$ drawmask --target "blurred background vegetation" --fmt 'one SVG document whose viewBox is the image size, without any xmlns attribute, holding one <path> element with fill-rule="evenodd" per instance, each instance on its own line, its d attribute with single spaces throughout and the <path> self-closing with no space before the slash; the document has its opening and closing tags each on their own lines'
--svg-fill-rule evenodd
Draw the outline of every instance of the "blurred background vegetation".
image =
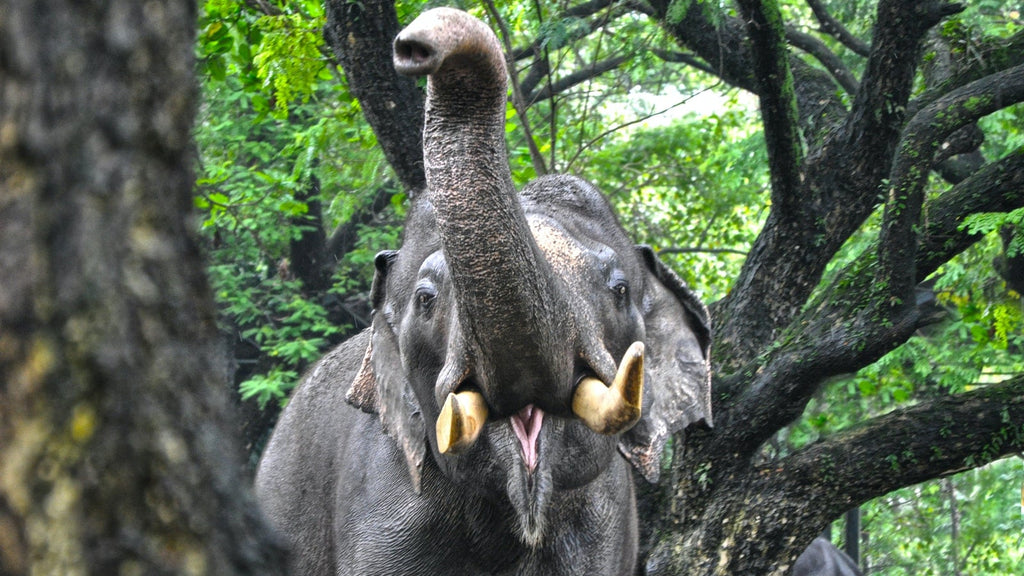
<svg viewBox="0 0 1024 576">
<path fill-rule="evenodd" d="M 202 4 L 196 50 L 200 65 L 201 107 L 196 125 L 198 163 L 195 197 L 227 353 L 231 359 L 250 452 L 255 460 L 279 411 L 303 372 L 326 350 L 369 324 L 368 297 L 375 252 L 399 246 L 405 198 L 321 33 L 326 18 L 321 0 L 208 0 Z M 559 16 L 570 3 L 560 0 L 525 2 L 451 2 L 509 30 L 512 40 L 537 41 L 549 64 L 548 89 L 557 95 L 539 100 L 521 113 L 509 102 L 506 131 L 513 174 L 520 185 L 543 171 L 575 173 L 595 183 L 610 197 L 635 240 L 653 246 L 709 303 L 725 295 L 767 213 L 768 173 L 756 99 L 691 66 L 672 64 L 672 42 L 650 19 L 627 15 L 608 19 L 596 33 L 584 19 Z M 948 315 L 875 364 L 831 383 L 810 403 L 802 419 L 779 434 L 763 456 L 768 461 L 864 419 L 931 396 L 963 391 L 974 383 L 998 380 L 1024 371 L 1024 336 L 1021 295 L 997 272 L 1023 246 L 1024 210 L 978 216 L 964 223 L 989 236 L 937 271 L 929 282 Z M 862 506 L 861 564 L 870 574 L 1024 574 L 1024 460 L 1012 458 L 955 476 L 900 490 Z M 940 38 L 967 53 L 985 38 L 1013 36 L 1024 29 L 1019 1 L 977 1 L 941 27 Z M 984 142 L 981 153 L 997 158 L 1024 144 L 1024 110 L 1019 105 L 985 118 L 986 132 L 1004 136 Z M 874 1 L 823 1 L 854 34 L 867 37 L 872 23 Z M 787 20 L 809 28 L 818 26 L 804 1 L 781 1 Z M 553 85 L 595 62 L 614 62 L 616 66 L 561 90 Z M 878 232 L 874 218 L 847 245 L 843 254 L 856 255 Z M 731 3 L 708 0 L 677 0 L 678 8 L 729 11 Z M 435 2 L 398 1 L 399 20 L 405 22 Z M 837 42 L 830 47 L 854 70 L 863 62 Z"/>
</svg>

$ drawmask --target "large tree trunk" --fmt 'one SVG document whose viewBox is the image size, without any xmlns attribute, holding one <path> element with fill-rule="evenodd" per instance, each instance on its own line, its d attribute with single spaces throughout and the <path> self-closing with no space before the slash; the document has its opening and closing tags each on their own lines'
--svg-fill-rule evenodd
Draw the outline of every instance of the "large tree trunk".
<svg viewBox="0 0 1024 576">
<path fill-rule="evenodd" d="M 192 184 L 190 132 L 195 102 L 192 49 L 196 15 L 194 3 L 173 1 L 133 2 L 11 0 L 0 11 L 0 353 L 0 574 L 283 574 L 282 552 L 261 520 L 246 485 L 227 399 L 211 300 L 189 218 Z"/>
</svg>

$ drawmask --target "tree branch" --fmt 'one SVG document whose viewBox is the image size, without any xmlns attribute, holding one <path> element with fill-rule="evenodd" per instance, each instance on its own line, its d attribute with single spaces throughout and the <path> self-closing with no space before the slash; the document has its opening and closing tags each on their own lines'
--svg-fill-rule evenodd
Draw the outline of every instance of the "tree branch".
<svg viewBox="0 0 1024 576">
<path fill-rule="evenodd" d="M 912 115 L 925 106 L 953 89 L 990 75 L 1019 65 L 1024 64 L 1024 30 L 1006 39 L 997 39 L 979 49 L 976 56 L 969 59 L 965 62 L 958 62 L 953 65 L 955 69 L 947 73 L 947 77 L 929 88 L 908 104 L 908 112 Z"/>
<path fill-rule="evenodd" d="M 906 109 L 913 85 L 913 81 L 920 58 L 919 47 L 926 32 L 944 16 L 963 9 L 960 5 L 946 3 L 941 0 L 927 0 L 923 2 L 907 2 L 900 0 L 879 0 L 871 52 L 863 78 L 843 132 L 848 139 L 843 155 L 849 155 L 858 173 L 852 175 L 857 181 L 880 182 L 889 175 L 892 155 L 904 123 Z"/>
<path fill-rule="evenodd" d="M 801 504 L 792 508 L 816 510 L 823 517 L 835 516 L 845 510 L 886 493 L 930 479 L 947 477 L 1020 451 L 1024 448 L 1024 375 L 1018 375 L 997 384 L 981 385 L 968 392 L 924 401 L 912 407 L 896 410 L 817 443 L 783 460 L 780 464 L 786 476 L 810 479 L 814 487 L 815 506 L 806 506 L 807 494 L 800 494 Z"/>
<path fill-rule="evenodd" d="M 859 90 L 859 82 L 841 60 L 822 42 L 814 37 L 791 28 L 786 29 L 786 39 L 792 45 L 811 55 L 820 62 L 847 93 L 854 94 Z"/>
<path fill-rule="evenodd" d="M 687 53 L 657 49 L 652 49 L 651 52 L 663 61 L 674 63 L 681 63 L 695 68 L 710 75 L 715 75 L 715 70 L 702 60 L 695 56 Z"/>
<path fill-rule="evenodd" d="M 925 322 L 934 318 L 935 308 L 928 302 L 916 306 L 912 293 L 905 295 L 906 306 L 892 307 L 878 296 L 880 289 L 872 285 L 874 267 L 870 258 L 862 258 L 850 266 L 854 271 L 847 274 L 793 322 L 780 339 L 783 343 L 729 378 L 719 382 L 715 412 L 716 428 L 730 431 L 715 441 L 724 444 L 740 458 L 752 456 L 769 437 L 801 415 L 807 403 L 823 382 L 831 377 L 850 373 L 877 360 L 906 341 Z"/>
<path fill-rule="evenodd" d="M 251 8 L 266 15 L 273 16 L 277 16 L 283 14 L 280 8 L 267 2 L 266 0 L 245 0 L 245 4 Z"/>
<path fill-rule="evenodd" d="M 743 422 L 723 441 L 735 452 L 752 454 L 774 431 L 791 422 L 801 414 L 806 403 L 826 379 L 853 371 L 876 360 L 906 341 L 922 324 L 934 318 L 935 310 L 931 302 L 915 302 L 914 286 L 941 264 L 978 239 L 957 229 L 964 215 L 979 211 L 1003 211 L 1024 205 L 1024 149 L 1019 149 L 999 162 L 990 165 L 942 196 L 929 207 L 930 220 L 918 255 L 922 266 L 909 265 L 916 273 L 913 284 L 901 292 L 877 280 L 882 264 L 871 256 L 880 250 L 876 247 L 867 247 L 861 257 L 837 274 L 833 283 L 792 322 L 777 347 L 728 378 L 718 381 L 715 407 L 717 425 L 725 431 L 730 421 Z M 892 298 L 899 298 L 901 305 L 891 306 Z"/>
<path fill-rule="evenodd" d="M 781 14 L 774 0 L 739 0 L 738 4 L 748 21 L 747 29 L 752 48 L 752 59 L 755 71 L 770 168 L 773 206 L 784 214 L 796 212 L 799 208 L 800 199 L 797 191 L 800 185 L 804 154 L 803 137 L 799 129 L 799 116 L 793 78 L 789 61 L 790 56 L 785 39 L 785 32 Z"/>
<path fill-rule="evenodd" d="M 512 102 L 524 132 L 525 139 L 536 175 L 539 176 L 547 174 L 548 170 L 543 157 L 534 139 L 527 114 L 528 103 L 524 96 L 518 80 L 518 75 L 510 70 L 510 77 L 513 94 Z M 511 42 L 511 36 L 507 25 L 492 0 L 483 0 L 488 13 L 498 26 L 505 50 L 507 62 L 511 62 L 512 47 Z"/>
<path fill-rule="evenodd" d="M 414 80 L 400 75 L 396 72 L 392 63 L 392 41 L 400 30 L 393 2 L 382 0 L 364 0 L 360 3 L 346 0 L 325 0 L 327 19 L 324 31 L 325 40 L 331 47 L 345 71 L 351 92 L 360 102 L 364 115 L 374 131 L 387 160 L 406 190 L 413 191 L 425 188 L 426 183 L 423 165 L 422 138 L 424 97 Z"/>
<path fill-rule="evenodd" d="M 807 0 L 807 4 L 811 9 L 821 26 L 822 31 L 832 36 L 845 46 L 857 54 L 866 57 L 870 54 L 870 46 L 852 34 L 837 20 L 833 17 L 819 0 Z"/>
<path fill-rule="evenodd" d="M 743 22 L 737 18 L 724 18 L 716 22 L 709 20 L 703 10 L 695 9 L 687 10 L 685 15 L 677 21 L 671 21 L 668 16 L 672 0 L 650 0 L 653 16 L 665 30 L 683 46 L 688 48 L 705 60 L 714 74 L 729 84 L 754 93 L 758 93 L 758 87 L 751 61 L 751 48 Z"/>
<path fill-rule="evenodd" d="M 942 264 L 980 239 L 978 235 L 969 234 L 966 230 L 959 230 L 966 215 L 983 212 L 1008 212 L 1024 206 L 1024 147 L 1019 147 L 1001 160 L 988 164 L 924 207 L 928 217 L 917 253 L 917 282 L 922 281 Z"/>
<path fill-rule="evenodd" d="M 707 248 L 698 246 L 696 247 L 679 247 L 665 248 L 658 250 L 658 255 L 671 254 L 683 254 L 696 253 L 719 254 L 731 254 L 743 256 L 747 256 L 748 252 L 740 250 L 724 248 Z"/>
<path fill-rule="evenodd" d="M 632 58 L 628 55 L 612 57 L 602 61 L 593 63 L 570 74 L 530 94 L 524 101 L 530 105 L 549 99 L 593 78 L 617 68 Z"/>
<path fill-rule="evenodd" d="M 334 264 L 346 254 L 354 249 L 358 239 L 359 228 L 372 223 L 390 206 L 392 197 L 399 191 L 392 183 L 385 183 L 376 190 L 374 195 L 370 202 L 356 210 L 348 220 L 338 225 L 332 233 L 326 244 L 325 252 L 327 256 L 324 263 L 333 272 Z"/>
<path fill-rule="evenodd" d="M 559 16 L 563 19 L 583 19 L 594 15 L 617 1 L 618 0 L 592 0 L 579 5 L 569 7 Z M 568 40 L 572 41 L 582 39 L 621 15 L 627 13 L 629 9 L 619 11 L 614 15 L 610 14 L 600 19 L 588 23 L 586 28 L 581 28 L 572 36 Z M 508 51 L 510 62 L 520 61 L 540 53 L 542 43 L 547 39 L 540 37 L 527 46 Z"/>
<path fill-rule="evenodd" d="M 899 151 L 893 169 L 890 188 L 881 230 L 878 275 L 881 284 L 888 285 L 894 294 L 901 293 L 916 284 L 917 234 L 924 197 L 924 190 L 938 145 L 955 131 L 995 111 L 1024 100 L 1024 64 L 989 76 L 952 91 L 921 110 L 908 124 L 898 147 Z"/>
</svg>

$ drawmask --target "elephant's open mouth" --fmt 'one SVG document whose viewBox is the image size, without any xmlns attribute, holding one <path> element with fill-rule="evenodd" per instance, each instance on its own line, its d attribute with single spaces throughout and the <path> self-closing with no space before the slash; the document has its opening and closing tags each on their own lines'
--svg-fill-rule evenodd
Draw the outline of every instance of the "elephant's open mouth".
<svg viewBox="0 0 1024 576">
<path fill-rule="evenodd" d="M 522 458 L 528 472 L 532 474 L 536 468 L 538 460 L 538 453 L 537 444 L 543 421 L 544 413 L 540 408 L 530 404 L 525 407 L 511 417 L 510 419 L 513 430 L 520 444 Z"/>
<path fill-rule="evenodd" d="M 644 344 L 638 340 L 630 346 L 621 361 L 614 379 L 610 385 L 592 376 L 580 377 L 573 393 L 572 412 L 593 431 L 603 435 L 613 436 L 629 429 L 640 419 L 644 376 Z M 448 393 L 436 423 L 436 434 L 439 452 L 443 454 L 458 454 L 473 445 L 487 423 L 489 408 L 483 395 L 475 386 Z M 523 460 L 530 473 L 536 468 L 538 459 L 537 442 L 545 413 L 534 404 L 529 404 L 510 417 L 511 426 L 520 444 Z"/>
</svg>

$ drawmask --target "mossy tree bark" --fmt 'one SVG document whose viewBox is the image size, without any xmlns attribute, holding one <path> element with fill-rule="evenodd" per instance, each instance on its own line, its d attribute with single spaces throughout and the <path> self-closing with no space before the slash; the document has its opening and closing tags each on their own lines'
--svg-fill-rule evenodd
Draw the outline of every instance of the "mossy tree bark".
<svg viewBox="0 0 1024 576">
<path fill-rule="evenodd" d="M 262 521 L 244 479 L 214 322 L 214 311 L 189 217 L 193 183 L 190 134 L 195 104 L 193 49 L 196 9 L 193 1 L 5 1 L 0 28 L 0 574 L 283 574 L 282 550 Z"/>
</svg>

